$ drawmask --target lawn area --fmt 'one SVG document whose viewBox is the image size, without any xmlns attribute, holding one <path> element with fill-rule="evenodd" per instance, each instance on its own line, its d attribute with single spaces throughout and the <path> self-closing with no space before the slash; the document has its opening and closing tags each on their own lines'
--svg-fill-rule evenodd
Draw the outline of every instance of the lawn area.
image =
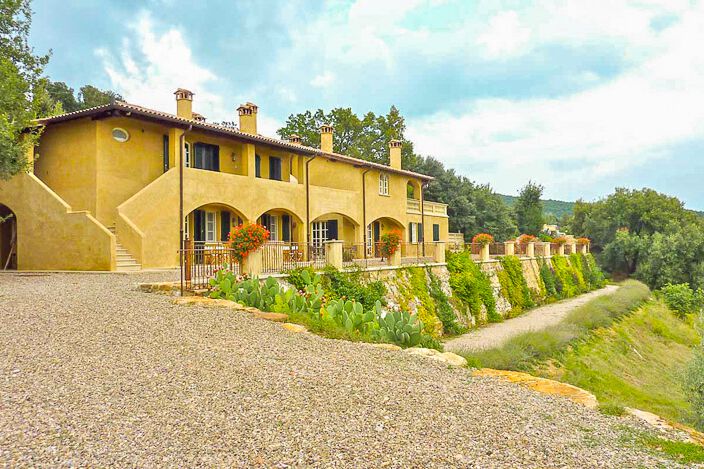
<svg viewBox="0 0 704 469">
<path fill-rule="evenodd" d="M 700 341 L 693 319 L 680 320 L 661 302 L 651 301 L 608 328 L 596 329 L 587 340 L 579 342 L 560 356 L 558 360 L 553 360 L 536 368 L 536 374 L 572 384 L 593 392 L 602 405 L 632 407 L 652 412 L 669 419 L 687 423 L 692 422 L 692 412 L 680 384 L 684 368 L 692 356 L 692 348 Z"/>
</svg>

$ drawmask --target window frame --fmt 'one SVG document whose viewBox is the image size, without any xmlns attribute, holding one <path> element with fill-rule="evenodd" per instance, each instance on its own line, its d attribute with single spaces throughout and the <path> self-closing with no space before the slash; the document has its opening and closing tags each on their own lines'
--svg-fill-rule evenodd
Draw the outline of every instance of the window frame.
<svg viewBox="0 0 704 469">
<path fill-rule="evenodd" d="M 205 243 L 216 243 L 217 220 L 217 216 L 216 212 L 209 210 L 205 210 Z M 212 232 L 210 230 L 210 225 L 212 221 Z M 212 215 L 212 220 L 210 219 Z"/>
<path fill-rule="evenodd" d="M 387 173 L 381 172 L 379 174 L 379 195 L 387 196 L 391 195 L 389 193 L 389 176 Z"/>
<path fill-rule="evenodd" d="M 282 181 L 282 158 L 275 156 L 269 156 L 269 179 L 272 180 Z"/>
<path fill-rule="evenodd" d="M 440 224 L 433 224 L 433 241 L 435 242 L 439 242 L 440 240 Z"/>
<path fill-rule="evenodd" d="M 191 167 L 191 157 L 190 159 L 191 151 L 191 144 L 188 142 L 184 142 L 184 161 L 185 167 Z"/>
<path fill-rule="evenodd" d="M 322 247 L 324 242 L 327 241 L 327 234 L 328 230 L 327 221 L 313 221 L 312 224 L 312 236 L 311 238 L 313 247 Z"/>
</svg>

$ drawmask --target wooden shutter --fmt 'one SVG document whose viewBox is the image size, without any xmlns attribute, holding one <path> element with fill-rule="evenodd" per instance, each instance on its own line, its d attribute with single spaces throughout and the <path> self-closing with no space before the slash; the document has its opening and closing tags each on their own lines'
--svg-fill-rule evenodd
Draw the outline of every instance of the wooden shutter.
<svg viewBox="0 0 704 469">
<path fill-rule="evenodd" d="M 414 236 L 414 223 L 409 223 L 408 238 L 408 242 L 411 243 L 413 242 Z"/>
<path fill-rule="evenodd" d="M 417 240 L 418 242 L 422 242 L 423 240 L 423 225 L 422 223 L 418 223 L 417 226 Z"/>
<path fill-rule="evenodd" d="M 198 209 L 193 212 L 194 216 L 194 241 L 205 241 L 205 215 L 203 210 L 198 210 Z"/>
<path fill-rule="evenodd" d="M 193 167 L 195 168 L 204 169 L 204 147 L 202 143 L 197 143 L 193 145 L 194 156 Z"/>
<path fill-rule="evenodd" d="M 440 239 L 440 225 L 438 224 L 433 224 L 433 241 L 439 241 Z"/>
<path fill-rule="evenodd" d="M 169 170 L 169 136 L 167 135 L 163 135 L 163 171 L 166 172 Z"/>
<path fill-rule="evenodd" d="M 255 155 L 255 177 L 261 177 L 261 158 L 259 155 Z"/>
<path fill-rule="evenodd" d="M 338 221 L 336 220 L 331 220 L 327 221 L 327 239 L 330 240 L 337 240 L 338 238 Z"/>
<path fill-rule="evenodd" d="M 282 241 L 289 242 L 291 241 L 291 219 L 289 215 L 285 214 L 283 215 L 282 216 Z"/>
<path fill-rule="evenodd" d="M 221 241 L 227 241 L 230 230 L 231 219 L 231 215 L 229 211 L 221 211 Z"/>
</svg>

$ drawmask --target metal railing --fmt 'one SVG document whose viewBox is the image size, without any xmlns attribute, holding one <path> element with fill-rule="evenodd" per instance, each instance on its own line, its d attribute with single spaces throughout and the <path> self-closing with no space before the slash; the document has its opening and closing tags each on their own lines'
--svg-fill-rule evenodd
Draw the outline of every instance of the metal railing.
<svg viewBox="0 0 704 469">
<path fill-rule="evenodd" d="M 318 269 L 322 269 L 326 264 L 324 245 L 292 242 L 284 242 L 275 241 L 265 243 L 262 247 L 262 260 L 261 273 L 278 273 L 287 271 L 302 267 L 312 267 Z"/>
<path fill-rule="evenodd" d="M 186 240 L 184 245 L 183 256 L 184 267 L 183 270 L 183 277 L 184 287 L 189 290 L 195 290 L 209 288 L 209 279 L 214 277 L 216 272 L 224 268 L 227 268 L 237 274 L 239 274 L 239 263 L 234 257 L 234 252 L 227 244 L 219 242 L 209 243 L 197 241 Z"/>
<path fill-rule="evenodd" d="M 504 243 L 493 243 L 489 244 L 489 252 L 490 256 L 501 256 L 505 255 L 506 252 Z"/>
<path fill-rule="evenodd" d="M 435 257 L 435 250 L 437 247 L 434 243 L 420 242 L 418 243 L 402 243 L 400 247 L 401 251 L 401 263 L 405 264 L 418 263 L 428 263 L 433 261 Z"/>
</svg>

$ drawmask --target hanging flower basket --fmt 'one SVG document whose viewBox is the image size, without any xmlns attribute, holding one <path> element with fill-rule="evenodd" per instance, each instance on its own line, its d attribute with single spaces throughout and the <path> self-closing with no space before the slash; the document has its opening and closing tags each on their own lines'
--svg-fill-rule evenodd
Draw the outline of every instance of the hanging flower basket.
<svg viewBox="0 0 704 469">
<path fill-rule="evenodd" d="M 257 224 L 237 225 L 229 234 L 228 237 L 229 244 L 233 251 L 233 255 L 236 260 L 241 262 L 250 254 L 255 251 L 265 243 L 269 239 L 270 233 L 264 226 Z"/>
</svg>

